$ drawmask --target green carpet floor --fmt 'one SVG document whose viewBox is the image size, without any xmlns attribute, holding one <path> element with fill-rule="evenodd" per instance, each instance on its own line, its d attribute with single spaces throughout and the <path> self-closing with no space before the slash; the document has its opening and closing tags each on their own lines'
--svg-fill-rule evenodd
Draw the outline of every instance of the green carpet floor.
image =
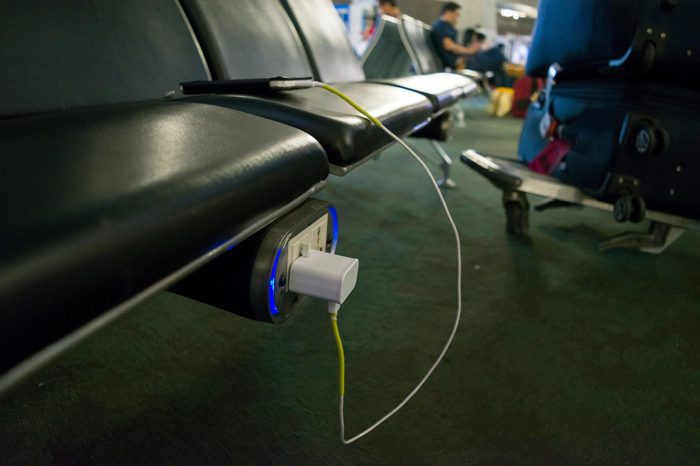
<svg viewBox="0 0 700 466">
<path fill-rule="evenodd" d="M 445 360 L 421 393 L 388 423 L 352 446 L 342 446 L 337 439 L 336 356 L 323 304 L 309 302 L 285 324 L 277 327 L 252 322 L 166 292 L 159 294 L 46 367 L 0 401 L 0 465 L 79 464 L 348 464 L 432 465 L 699 464 L 700 455 L 700 235 L 689 233 L 660 257 L 629 251 L 597 252 L 596 241 L 624 230 L 603 213 L 590 210 L 562 210 L 533 215 L 530 238 L 521 241 L 506 236 L 499 193 L 487 182 L 456 161 L 452 174 L 459 187 L 446 195 L 462 236 L 464 268 L 464 311 L 459 332 Z M 456 303 L 455 250 L 447 221 L 429 184 L 416 163 L 395 147 L 342 180 L 334 177 L 319 197 L 336 203 L 342 218 L 339 253 L 361 258 L 358 287 L 341 312 L 340 323 L 347 355 L 346 420 L 350 436 L 364 429 L 399 402 L 422 376 L 442 348 L 453 322 Z M 467 146 L 493 153 L 514 154 L 521 121 L 487 119 L 480 108 L 467 108 L 467 124 L 447 146 L 455 158 Z M 425 142 L 416 143 L 436 168 L 436 157 Z"/>
</svg>

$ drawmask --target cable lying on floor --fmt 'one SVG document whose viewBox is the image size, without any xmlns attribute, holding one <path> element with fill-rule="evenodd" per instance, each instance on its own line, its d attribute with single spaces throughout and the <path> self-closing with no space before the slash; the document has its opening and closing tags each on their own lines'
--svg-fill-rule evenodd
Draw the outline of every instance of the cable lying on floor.
<svg viewBox="0 0 700 466">
<path fill-rule="evenodd" d="M 418 162 L 428 175 L 444 209 L 454 234 L 456 245 L 458 271 L 457 276 L 457 310 L 453 327 L 450 335 L 442 351 L 436 360 L 414 389 L 392 410 L 364 431 L 349 439 L 345 439 L 344 408 L 345 382 L 344 352 L 338 327 L 337 318 L 339 307 L 336 303 L 329 303 L 329 311 L 333 332 L 337 347 L 339 360 L 339 397 L 340 435 L 341 441 L 346 445 L 354 442 L 371 432 L 391 417 L 407 404 L 426 382 L 443 359 L 452 343 L 458 328 L 461 316 L 462 306 L 462 295 L 461 291 L 462 273 L 461 250 L 459 233 L 445 200 L 435 179 L 425 163 L 409 145 L 387 128 L 376 118 L 370 114 L 348 96 L 332 86 L 321 82 L 313 82 L 314 86 L 332 93 L 342 99 L 377 126 L 398 143 Z"/>
</svg>

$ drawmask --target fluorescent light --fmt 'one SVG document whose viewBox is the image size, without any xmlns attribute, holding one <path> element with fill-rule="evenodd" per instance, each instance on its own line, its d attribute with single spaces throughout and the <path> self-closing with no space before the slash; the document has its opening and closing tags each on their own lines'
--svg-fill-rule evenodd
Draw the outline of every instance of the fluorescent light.
<svg viewBox="0 0 700 466">
<path fill-rule="evenodd" d="M 509 8 L 500 8 L 500 15 L 505 18 L 511 18 L 514 20 L 524 19 L 530 16 L 525 12 Z"/>
</svg>

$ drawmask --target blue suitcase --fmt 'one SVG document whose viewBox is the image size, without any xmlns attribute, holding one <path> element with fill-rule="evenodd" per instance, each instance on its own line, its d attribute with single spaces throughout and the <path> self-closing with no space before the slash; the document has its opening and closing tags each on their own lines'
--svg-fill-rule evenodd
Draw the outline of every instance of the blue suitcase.
<svg viewBox="0 0 700 466">
<path fill-rule="evenodd" d="M 571 146 L 563 161 L 555 167 L 551 174 L 564 182 L 581 188 L 589 194 L 605 202 L 619 203 L 628 216 L 620 221 L 642 219 L 646 208 L 696 219 L 700 219 L 700 199 L 697 188 L 700 170 L 700 93 L 651 83 L 622 81 L 598 78 L 594 80 L 565 82 L 550 86 L 542 92 L 538 101 L 531 104 L 520 139 L 519 156 L 523 162 L 532 163 L 555 138 L 564 141 Z"/>
<path fill-rule="evenodd" d="M 580 69 L 583 75 L 604 75 L 643 76 L 667 83 L 677 83 L 681 80 L 695 84 L 700 77 L 700 35 L 696 32 L 700 17 L 700 0 L 541 0 L 532 46 L 526 70 L 530 76 L 545 77 L 549 66 L 557 62 L 565 69 Z"/>
</svg>

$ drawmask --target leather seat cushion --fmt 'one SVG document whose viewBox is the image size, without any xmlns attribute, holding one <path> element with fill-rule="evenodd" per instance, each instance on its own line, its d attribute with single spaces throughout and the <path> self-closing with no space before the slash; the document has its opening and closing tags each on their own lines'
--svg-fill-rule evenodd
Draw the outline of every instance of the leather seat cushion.
<svg viewBox="0 0 700 466">
<path fill-rule="evenodd" d="M 0 121 L 0 198 L 0 216 L 4 219 L 0 234 L 0 372 L 15 363 L 193 261 L 275 211 L 294 201 L 328 177 L 328 161 L 320 145 L 311 137 L 295 129 L 268 120 L 214 106 L 178 101 L 153 102 L 77 110 Z"/>
<path fill-rule="evenodd" d="M 327 154 L 331 164 L 346 167 L 357 164 L 393 142 L 387 135 L 338 97 L 322 89 L 314 88 L 279 93 L 262 97 L 239 95 L 204 96 L 192 97 L 193 100 L 215 104 L 261 116 L 295 127 L 311 135 L 320 142 Z M 408 135 L 429 119 L 432 113 L 432 104 L 421 94 L 397 87 L 374 83 L 346 83 L 336 85 L 399 136 Z"/>
<path fill-rule="evenodd" d="M 476 82 L 466 77 L 450 73 L 433 73 L 435 74 L 420 75 L 376 80 L 376 82 L 393 85 L 420 93 L 430 100 L 433 105 L 434 111 L 438 112 L 453 105 L 462 98 L 475 92 L 477 88 Z"/>
</svg>

